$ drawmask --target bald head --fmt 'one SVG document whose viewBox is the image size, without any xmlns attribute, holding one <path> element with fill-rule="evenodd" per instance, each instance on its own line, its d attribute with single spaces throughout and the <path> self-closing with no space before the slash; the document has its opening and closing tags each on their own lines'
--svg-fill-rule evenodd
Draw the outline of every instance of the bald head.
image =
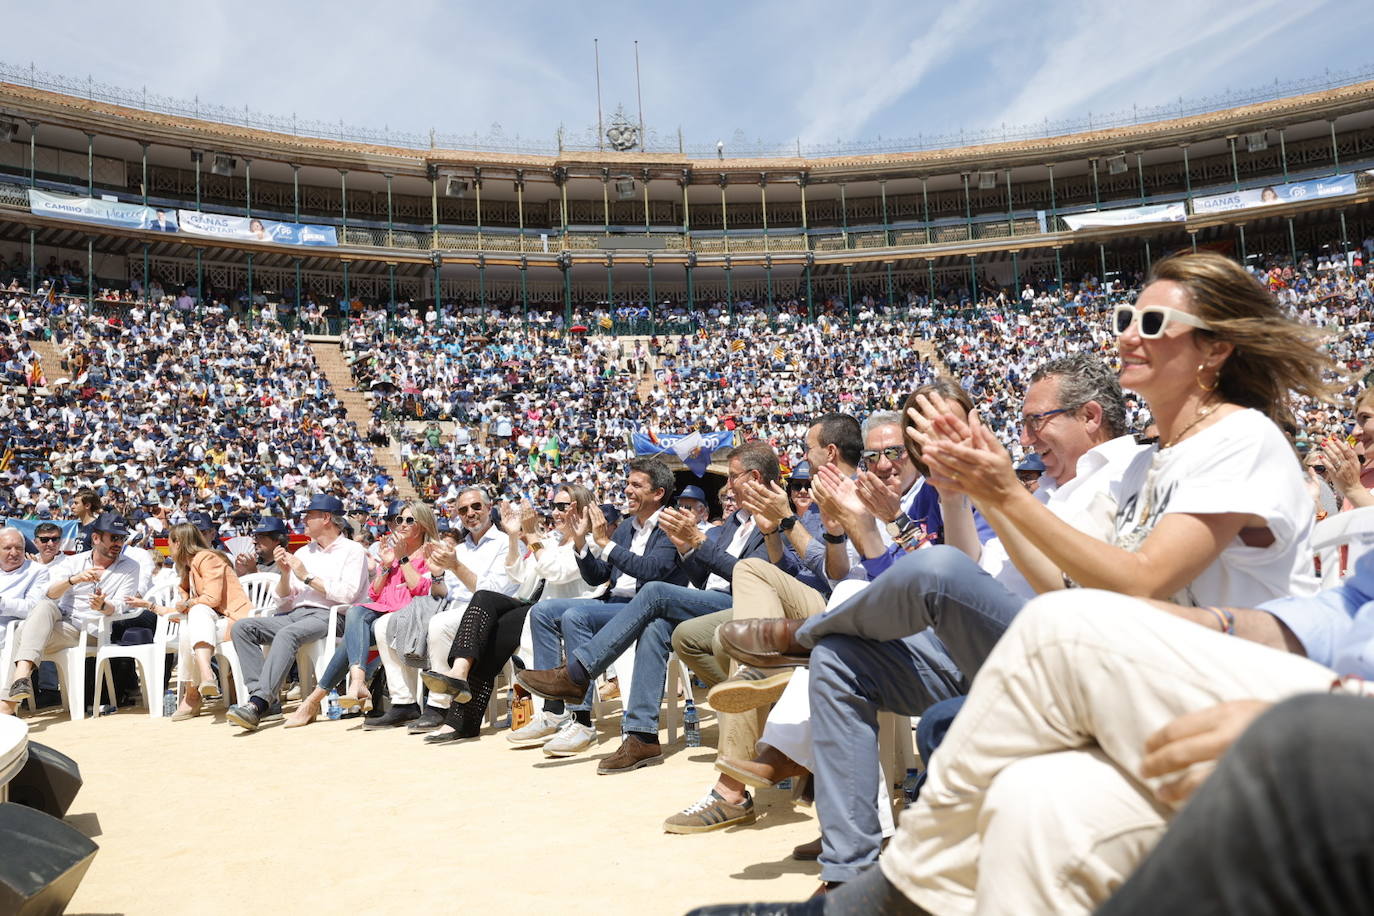
<svg viewBox="0 0 1374 916">
<path fill-rule="evenodd" d="M 25 562 L 25 540 L 23 535 L 19 530 L 12 528 L 2 528 L 0 532 L 0 571 L 9 572 L 16 570 Z"/>
</svg>

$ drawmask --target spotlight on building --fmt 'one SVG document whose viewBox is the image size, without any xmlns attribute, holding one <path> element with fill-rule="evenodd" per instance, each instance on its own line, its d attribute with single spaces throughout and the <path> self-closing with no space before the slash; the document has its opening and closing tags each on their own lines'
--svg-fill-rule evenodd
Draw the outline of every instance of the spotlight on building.
<svg viewBox="0 0 1374 916">
<path fill-rule="evenodd" d="M 470 182 L 456 177 L 451 176 L 447 178 L 445 186 L 445 195 L 449 197 L 463 198 L 466 194 L 470 188 Z"/>
<path fill-rule="evenodd" d="M 1107 167 L 1109 175 L 1113 175 L 1122 174 L 1128 171 L 1128 167 L 1126 158 L 1124 154 L 1106 159 Z"/>
<path fill-rule="evenodd" d="M 212 174 L 224 176 L 232 176 L 236 167 L 236 160 L 230 156 L 223 154 L 215 154 L 212 159 L 211 172 Z"/>
<path fill-rule="evenodd" d="M 1246 133 L 1245 138 L 1246 148 L 1247 152 L 1252 153 L 1262 152 L 1268 148 L 1267 135 L 1265 131 Z"/>
</svg>

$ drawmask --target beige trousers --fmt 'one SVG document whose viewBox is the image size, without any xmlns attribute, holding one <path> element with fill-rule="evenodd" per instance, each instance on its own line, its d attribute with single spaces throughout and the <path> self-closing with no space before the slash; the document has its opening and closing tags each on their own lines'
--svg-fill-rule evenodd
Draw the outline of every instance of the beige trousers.
<svg viewBox="0 0 1374 916">
<path fill-rule="evenodd" d="M 37 664 L 43 656 L 76 646 L 80 638 L 80 630 L 62 615 L 56 602 L 45 598 L 38 601 L 18 629 L 13 657 L 15 662 L 26 661 Z M 3 683 L 0 683 L 0 700 L 8 700 L 10 687 L 15 675 L 14 671 L 4 672 Z"/>
<path fill-rule="evenodd" d="M 1298 693 L 1328 690 L 1334 673 L 1314 662 L 1206 629 L 1131 598 L 1093 590 L 1069 590 L 1036 598 L 1022 610 L 981 668 L 966 703 L 930 763 L 929 776 L 917 803 L 902 813 L 897 834 L 879 862 L 888 879 L 918 905 L 936 914 L 1089 913 L 1111 894 L 1151 848 L 1173 812 L 1153 799 L 1154 785 L 1137 778 L 1146 738 L 1180 715 L 1238 699 L 1279 700 Z"/>
</svg>

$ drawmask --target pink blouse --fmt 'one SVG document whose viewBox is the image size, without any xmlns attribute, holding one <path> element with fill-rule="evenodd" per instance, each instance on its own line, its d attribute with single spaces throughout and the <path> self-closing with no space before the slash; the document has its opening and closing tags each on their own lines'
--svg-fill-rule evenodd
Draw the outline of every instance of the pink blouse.
<svg viewBox="0 0 1374 916">
<path fill-rule="evenodd" d="M 404 573 L 399 565 L 390 569 L 379 591 L 373 586 L 369 586 L 369 595 L 374 600 L 362 606 L 383 613 L 390 613 L 405 607 L 415 597 L 429 594 L 432 586 L 432 578 L 424 557 L 412 557 L 411 564 L 420 577 L 413 591 L 407 585 Z"/>
</svg>

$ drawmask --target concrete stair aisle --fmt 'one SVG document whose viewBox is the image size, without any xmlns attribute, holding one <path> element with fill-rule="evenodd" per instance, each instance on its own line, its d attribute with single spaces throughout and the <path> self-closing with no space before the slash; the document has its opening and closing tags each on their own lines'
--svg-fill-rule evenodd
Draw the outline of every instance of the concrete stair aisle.
<svg viewBox="0 0 1374 916">
<path fill-rule="evenodd" d="M 62 367 L 60 349 L 50 340 L 29 340 L 30 345 L 34 352 L 38 355 L 44 377 L 49 386 L 59 378 L 67 377 L 67 373 Z"/>
<path fill-rule="evenodd" d="M 916 349 L 921 355 L 923 360 L 933 366 L 940 375 L 948 375 L 949 371 L 947 365 L 937 350 L 934 343 L 928 340 L 917 340 Z"/>
<path fill-rule="evenodd" d="M 345 356 L 336 338 L 319 338 L 310 340 L 310 346 L 321 371 L 333 390 L 336 397 L 345 408 L 348 418 L 361 433 L 365 433 L 372 418 L 372 408 L 363 392 L 348 389 L 356 387 Z M 383 448 L 373 447 L 374 461 L 394 479 L 400 498 L 413 500 L 418 495 L 408 478 L 404 474 L 397 454 L 389 447 Z"/>
</svg>

